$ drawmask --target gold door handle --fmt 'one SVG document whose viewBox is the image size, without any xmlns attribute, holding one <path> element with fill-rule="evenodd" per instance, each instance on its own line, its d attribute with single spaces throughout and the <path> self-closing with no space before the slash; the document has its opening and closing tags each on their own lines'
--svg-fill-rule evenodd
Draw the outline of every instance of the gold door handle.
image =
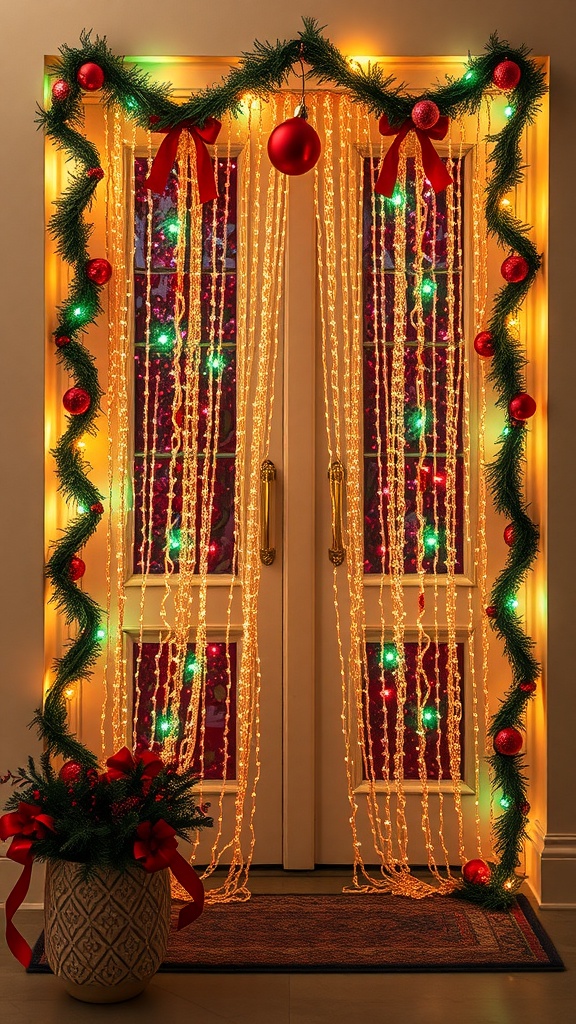
<svg viewBox="0 0 576 1024">
<path fill-rule="evenodd" d="M 267 566 L 272 565 L 275 559 L 276 549 L 270 545 L 271 492 L 271 486 L 276 477 L 276 469 L 272 461 L 267 459 L 262 462 L 260 473 L 260 556 L 262 563 Z"/>
<path fill-rule="evenodd" d="M 336 459 L 331 465 L 328 474 L 330 485 L 332 516 L 332 545 L 329 549 L 329 558 L 334 566 L 339 566 L 344 562 L 345 552 L 343 541 L 343 493 L 345 477 L 344 465 Z"/>
</svg>

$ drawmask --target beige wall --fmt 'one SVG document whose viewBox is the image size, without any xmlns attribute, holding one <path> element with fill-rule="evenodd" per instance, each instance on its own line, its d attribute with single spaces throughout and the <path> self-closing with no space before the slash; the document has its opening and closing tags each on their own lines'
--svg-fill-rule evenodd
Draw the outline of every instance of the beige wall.
<svg viewBox="0 0 576 1024">
<path fill-rule="evenodd" d="M 2 84 L 4 153 L 1 166 L 3 243 L 2 266 L 3 327 L 0 414 L 2 575 L 0 673 L 2 700 L 0 719 L 0 770 L 21 763 L 32 742 L 26 727 L 40 698 L 43 670 L 43 387 L 44 375 L 43 262 L 43 142 L 33 123 L 34 106 L 42 97 L 44 54 L 54 54 L 63 41 L 75 46 L 82 27 L 106 36 L 114 52 L 140 55 L 201 54 L 236 54 L 251 47 L 254 38 L 291 37 L 299 27 L 300 7 L 278 2 L 221 0 L 216 8 L 194 0 L 124 2 L 105 0 L 91 6 L 70 0 L 27 0 L 2 6 Z M 381 0 L 316 0 L 306 5 L 344 52 L 406 55 L 479 53 L 494 28 L 514 45 L 525 41 L 537 54 L 551 57 L 551 195 L 549 281 L 550 285 L 549 522 L 549 637 L 547 701 L 548 727 L 547 822 L 541 822 L 548 836 L 543 869 L 544 900 L 548 903 L 576 902 L 576 813 L 572 781 L 576 701 L 572 646 L 576 585 L 571 546 L 576 464 L 572 451 L 576 349 L 573 322 L 574 263 L 573 250 L 576 233 L 572 187 L 576 158 L 574 124 L 576 93 L 572 0 L 506 0 L 486 0 L 481 4 L 458 0 L 414 0 L 408 5 L 385 3 Z"/>
</svg>

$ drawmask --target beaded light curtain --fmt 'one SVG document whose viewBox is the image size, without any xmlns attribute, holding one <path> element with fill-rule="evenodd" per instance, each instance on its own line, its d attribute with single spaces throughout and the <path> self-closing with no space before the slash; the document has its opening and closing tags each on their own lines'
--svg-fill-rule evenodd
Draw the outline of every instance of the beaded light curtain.
<svg viewBox="0 0 576 1024">
<path fill-rule="evenodd" d="M 117 269 L 110 297 L 108 424 L 110 520 L 107 563 L 109 636 L 102 721 L 103 748 L 110 727 L 115 748 L 123 744 L 131 720 L 135 749 L 155 743 L 168 761 L 195 767 L 200 778 L 221 779 L 220 797 L 211 803 L 216 823 L 208 877 L 223 859 L 230 864 L 225 884 L 209 892 L 209 900 L 248 899 L 246 883 L 256 841 L 253 823 L 260 766 L 258 633 L 260 469 L 269 447 L 281 306 L 288 181 L 263 158 L 270 126 L 288 116 L 285 97 L 279 94 L 267 103 L 249 102 L 246 118 L 225 118 L 212 156 L 220 199 L 202 206 L 197 193 L 195 145 L 189 132 L 182 133 L 176 163 L 165 197 L 154 197 L 144 184 L 153 158 L 150 134 L 144 147 L 117 107 L 107 120 L 109 259 Z M 212 643 L 207 635 L 207 605 L 210 574 L 221 571 L 231 574 L 225 642 Z M 140 576 L 140 619 L 131 672 L 123 648 L 125 581 L 132 571 Z M 146 591 L 155 572 L 165 579 L 160 607 L 161 629 L 151 638 L 145 617 Z M 224 837 L 223 810 L 226 780 L 236 779 L 233 837 Z M 230 638 L 233 589 L 241 584 L 241 637 Z M 215 770 L 208 740 L 215 704 L 222 724 L 218 736 L 219 770 Z M 137 416 L 133 446 L 131 440 L 134 394 L 129 386 L 134 360 Z M 136 339 L 134 359 L 130 323 L 134 321 Z M 217 527 L 222 516 L 228 521 L 225 532 Z"/>
<path fill-rule="evenodd" d="M 464 675 L 470 680 L 477 855 L 482 856 L 479 792 L 487 711 L 487 627 L 478 612 L 487 600 L 486 499 L 483 444 L 486 393 L 482 379 L 478 412 L 480 445 L 471 464 L 468 356 L 463 331 L 463 261 L 464 123 L 452 121 L 444 158 L 454 183 L 437 196 L 424 175 L 419 145 L 407 139 L 401 151 L 397 184 L 390 200 L 374 193 L 385 140 L 374 141 L 374 120 L 345 96 L 328 92 L 310 101 L 312 122 L 323 137 L 323 158 L 316 167 L 315 194 L 323 382 L 329 472 L 333 480 L 345 476 L 344 551 L 334 558 L 333 579 L 336 635 L 341 667 L 343 749 L 346 767 L 354 871 L 351 889 L 424 896 L 454 888 L 445 825 L 458 835 L 458 859 L 465 860 L 462 806 Z M 467 195 L 473 269 L 466 275 L 472 298 L 473 335 L 483 326 L 487 292 L 487 250 L 482 206 L 487 156 L 485 110 L 475 121 L 474 171 Z M 421 818 L 432 884 L 415 879 L 409 868 L 406 784 L 419 781 Z M 462 577 L 466 550 L 478 585 L 467 589 L 467 624 L 457 630 L 457 582 Z M 379 575 L 379 622 L 368 621 L 364 591 L 366 575 Z M 366 812 L 374 849 L 360 849 L 360 819 Z M 406 626 L 407 605 L 417 583 L 417 616 L 409 631 Z M 333 536 L 338 538 L 338 502 L 333 499 Z M 473 478 L 477 513 L 471 530 L 471 491 Z M 367 789 L 366 799 L 358 795 L 359 778 Z M 377 861 L 379 872 L 366 870 Z"/>
</svg>

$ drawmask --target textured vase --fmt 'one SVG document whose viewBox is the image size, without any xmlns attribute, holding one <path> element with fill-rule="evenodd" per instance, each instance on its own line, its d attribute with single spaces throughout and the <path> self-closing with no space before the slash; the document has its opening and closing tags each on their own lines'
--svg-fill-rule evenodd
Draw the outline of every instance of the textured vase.
<svg viewBox="0 0 576 1024">
<path fill-rule="evenodd" d="M 48 962 L 53 972 L 62 979 L 69 994 L 84 1002 L 117 1002 L 132 998 L 143 990 L 164 959 L 168 940 L 171 901 L 169 871 L 146 872 L 137 864 L 124 871 L 97 869 L 88 880 L 83 880 L 84 865 L 63 860 L 48 863 L 45 892 L 45 949 Z"/>
</svg>

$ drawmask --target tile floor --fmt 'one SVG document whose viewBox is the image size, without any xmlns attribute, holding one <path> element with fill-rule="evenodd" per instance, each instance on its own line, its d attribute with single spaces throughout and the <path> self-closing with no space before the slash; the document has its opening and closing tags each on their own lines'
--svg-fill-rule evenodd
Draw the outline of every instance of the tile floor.
<svg viewBox="0 0 576 1024">
<path fill-rule="evenodd" d="M 576 911 L 541 911 L 541 919 L 569 969 L 565 972 L 501 973 L 294 975 L 157 975 L 145 993 L 128 1003 L 97 1007 L 76 1002 L 61 991 L 56 977 L 26 974 L 7 952 L 3 937 L 0 952 L 0 1024 L 148 1024 L 447 1024 L 451 1019 L 454 1024 L 576 1024 Z M 253 892 L 338 892 L 349 877 L 335 872 L 301 873 L 254 872 L 250 879 Z M 33 943 L 42 925 L 41 911 L 19 913 L 19 928 Z"/>
</svg>

